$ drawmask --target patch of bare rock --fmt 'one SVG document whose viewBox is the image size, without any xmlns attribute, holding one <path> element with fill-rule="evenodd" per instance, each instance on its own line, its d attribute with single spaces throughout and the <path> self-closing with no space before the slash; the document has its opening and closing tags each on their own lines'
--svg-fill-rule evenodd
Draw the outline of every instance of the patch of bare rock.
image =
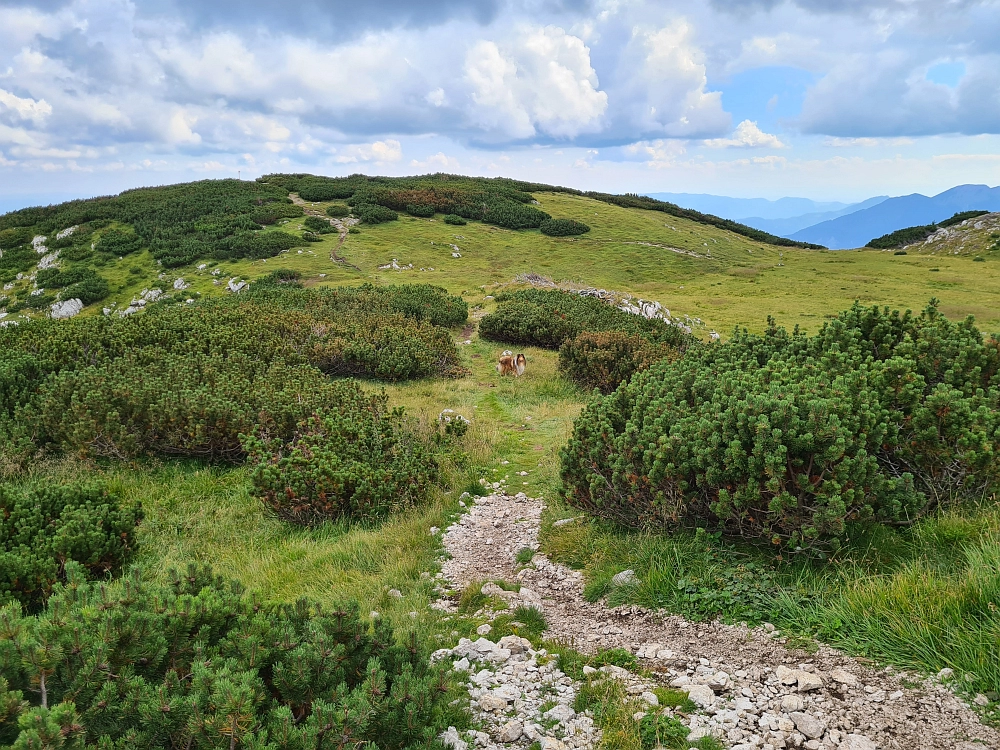
<svg viewBox="0 0 1000 750">
<path fill-rule="evenodd" d="M 495 495 L 463 498 L 468 510 L 442 534 L 445 550 L 451 555 L 442 566 L 443 578 L 457 590 L 472 582 L 495 580 L 518 581 L 521 591 L 511 592 L 491 584 L 484 593 L 501 599 L 511 608 L 528 604 L 543 610 L 548 624 L 547 637 L 567 642 L 584 652 L 616 647 L 629 649 L 654 679 L 644 678 L 617 667 L 603 668 L 624 681 L 633 695 L 643 695 L 657 683 L 686 691 L 699 710 L 695 715 L 676 715 L 693 730 L 692 739 L 709 733 L 733 750 L 780 750 L 786 748 L 813 750 L 981 750 L 1000 747 L 1000 733 L 980 723 L 975 713 L 945 686 L 932 680 L 873 665 L 821 645 L 813 654 L 788 646 L 772 625 L 753 629 L 719 623 L 698 623 L 633 606 L 611 608 L 583 600 L 583 576 L 536 553 L 528 567 L 517 565 L 516 555 L 526 547 L 536 550 L 543 503 L 522 493 L 511 496 L 494 486 Z M 601 735 L 588 716 L 576 716 L 571 709 L 577 685 L 527 642 L 513 635 L 495 644 L 485 637 L 436 653 L 469 674 L 470 703 L 486 731 L 470 737 L 444 737 L 455 750 L 465 750 L 469 743 L 481 747 L 526 747 L 537 739 L 545 750 L 597 747 Z M 559 716 L 539 715 L 544 695 L 556 701 Z M 445 596 L 434 606 L 452 611 L 457 604 Z M 632 585 L 636 574 L 625 570 L 619 585 Z M 651 703 L 648 711 L 669 711 Z"/>
</svg>

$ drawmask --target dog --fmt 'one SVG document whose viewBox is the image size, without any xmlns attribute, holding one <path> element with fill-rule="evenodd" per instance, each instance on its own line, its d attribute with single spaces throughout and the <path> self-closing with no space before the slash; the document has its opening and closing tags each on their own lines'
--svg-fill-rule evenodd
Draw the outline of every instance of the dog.
<svg viewBox="0 0 1000 750">
<path fill-rule="evenodd" d="M 509 350 L 505 350 L 501 355 L 496 367 L 497 371 L 501 376 L 512 375 L 515 377 L 519 377 L 524 374 L 526 367 L 526 356 L 522 353 L 515 354 Z"/>
</svg>

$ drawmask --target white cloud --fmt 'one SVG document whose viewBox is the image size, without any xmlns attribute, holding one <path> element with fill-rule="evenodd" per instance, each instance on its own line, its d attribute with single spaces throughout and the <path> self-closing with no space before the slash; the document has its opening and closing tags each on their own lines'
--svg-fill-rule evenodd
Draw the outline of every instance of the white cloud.
<svg viewBox="0 0 1000 750">
<path fill-rule="evenodd" d="M 455 173 L 462 169 L 459 160 L 442 152 L 438 152 L 421 161 L 414 159 L 409 164 L 411 167 L 423 170 L 432 170 L 436 172 L 444 172 Z"/>
<path fill-rule="evenodd" d="M 695 137 L 724 132 L 730 127 L 731 118 L 723 109 L 720 92 L 707 91 L 707 71 L 702 52 L 693 40 L 693 28 L 688 22 L 681 20 L 654 31 L 634 30 L 632 38 L 623 53 L 618 72 L 619 82 L 614 103 L 620 120 L 618 128 L 625 132 L 651 134 L 672 137 Z"/>
<path fill-rule="evenodd" d="M 339 163 L 373 162 L 377 164 L 386 164 L 400 161 L 402 157 L 402 148 L 399 140 L 387 139 L 365 144 L 350 145 L 339 153 L 335 160 Z"/>
<path fill-rule="evenodd" d="M 0 89 L 0 112 L 5 111 L 13 112 L 20 120 L 30 120 L 39 126 L 52 112 L 52 107 L 43 99 L 37 101 L 31 98 L 25 98 L 19 97 L 3 89 Z"/>
<path fill-rule="evenodd" d="M 743 120 L 736 128 L 732 136 L 728 138 L 710 139 L 703 143 L 712 148 L 784 148 L 785 144 L 776 136 L 761 131 L 755 121 Z"/>
<path fill-rule="evenodd" d="M 631 144 L 623 148 L 624 154 L 628 157 L 643 159 L 648 167 L 656 169 L 661 169 L 673 166 L 677 163 L 678 158 L 686 153 L 684 142 L 677 140 L 670 140 L 658 139 L 653 141 L 644 141 Z"/>
<path fill-rule="evenodd" d="M 607 93 L 600 90 L 597 75 L 590 61 L 590 51 L 580 39 L 555 26 L 525 28 L 503 47 L 493 41 L 480 41 L 469 50 L 465 63 L 465 78 L 471 89 L 471 119 L 485 130 L 498 132 L 513 138 L 529 138 L 537 133 L 557 137 L 572 137 L 597 130 L 608 105 Z"/>
</svg>

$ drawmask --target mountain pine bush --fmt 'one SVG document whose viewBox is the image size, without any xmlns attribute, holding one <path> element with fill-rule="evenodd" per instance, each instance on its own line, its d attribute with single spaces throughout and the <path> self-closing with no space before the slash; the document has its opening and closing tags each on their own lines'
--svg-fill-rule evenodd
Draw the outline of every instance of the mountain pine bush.
<svg viewBox="0 0 1000 750">
<path fill-rule="evenodd" d="M 613 391 L 637 372 L 647 369 L 654 363 L 675 354 L 676 350 L 668 344 L 652 342 L 638 334 L 630 335 L 621 331 L 604 331 L 600 332 L 583 332 L 574 338 L 565 340 L 559 351 L 559 371 L 586 390 L 599 389 L 604 395 Z"/>
<path fill-rule="evenodd" d="M 581 332 L 616 331 L 639 335 L 651 341 L 660 342 L 677 347 L 687 346 L 694 340 L 679 328 L 660 320 L 653 320 L 624 312 L 601 300 L 569 292 L 530 289 L 498 294 L 496 311 L 483 317 L 480 323 L 480 335 L 487 339 L 507 343 L 536 346 L 557 350 L 567 339 L 577 337 Z"/>
<path fill-rule="evenodd" d="M 87 455 L 129 457 L 142 455 L 191 456 L 215 460 L 241 460 L 244 454 L 239 435 L 262 430 L 289 441 L 297 425 L 320 408 L 336 403 L 339 396 L 328 376 L 354 376 L 394 381 L 462 373 L 457 349 L 446 326 L 462 324 L 468 316 L 467 303 L 437 287 L 364 287 L 319 291 L 291 288 L 274 281 L 237 297 L 217 298 L 189 306 L 156 306 L 141 315 L 38 322 L 0 330 L 0 435 L 14 444 Z"/>
<path fill-rule="evenodd" d="M 369 224 L 376 224 L 398 220 L 398 212 L 380 205 L 369 203 L 357 203 L 353 205 L 353 213 L 359 218 L 362 223 Z"/>
<path fill-rule="evenodd" d="M 590 227 L 583 223 L 568 219 L 547 219 L 541 223 L 540 228 L 541 233 L 550 236 L 558 237 L 580 235 L 590 231 Z"/>
<path fill-rule="evenodd" d="M 436 212 L 434 205 L 422 204 L 408 204 L 405 209 L 411 216 L 429 218 L 434 216 Z"/>
<path fill-rule="evenodd" d="M 683 523 L 716 524 L 734 534 L 802 548 L 817 545 L 835 546 L 851 520 L 906 525 L 944 504 L 982 496 L 1000 477 L 1000 414 L 997 410 L 1000 357 L 996 340 L 984 341 L 971 320 L 953 324 L 940 314 L 933 303 L 919 316 L 855 305 L 812 337 L 771 326 L 762 336 L 737 331 L 728 343 L 690 350 L 679 360 L 658 363 L 609 395 L 594 398 L 575 422 L 573 437 L 562 452 L 562 475 L 570 504 L 625 525 L 661 528 Z"/>
<path fill-rule="evenodd" d="M 348 747 L 377 747 L 383 750 L 409 750 L 437 747 L 436 738 L 449 724 L 464 727 L 469 722 L 463 710 L 451 704 L 457 696 L 443 666 L 430 665 L 424 645 L 411 638 L 402 645 L 385 619 L 361 620 L 356 604 L 327 610 L 303 599 L 293 604 L 266 604 L 248 596 L 239 585 L 213 576 L 210 570 L 190 567 L 183 574 L 170 570 L 164 583 L 144 581 L 137 575 L 107 584 L 88 582 L 74 563 L 67 565 L 67 583 L 58 587 L 39 614 L 27 617 L 15 604 L 0 611 L 0 745 L 28 748 L 146 748 L 150 750 L 239 748 L 306 750 L 342 750 Z"/>
<path fill-rule="evenodd" d="M 136 548 L 135 527 L 143 516 L 139 509 L 123 509 L 116 498 L 94 485 L 65 484 L 23 489 L 0 485 L 0 608 L 14 600 L 33 612 L 40 608 L 56 583 L 64 578 L 66 566 L 72 562 L 79 565 L 81 573 L 91 578 L 101 578 L 120 569 Z"/>
<path fill-rule="evenodd" d="M 419 503 L 438 476 L 437 466 L 424 443 L 406 427 L 402 411 L 389 409 L 386 395 L 365 393 L 355 382 L 337 383 L 337 394 L 329 407 L 318 411 L 300 424 L 293 439 L 269 439 L 253 436 L 245 437 L 245 446 L 255 467 L 252 482 L 266 505 L 282 519 L 308 525 L 345 517 L 362 520 L 374 520 Z"/>
</svg>

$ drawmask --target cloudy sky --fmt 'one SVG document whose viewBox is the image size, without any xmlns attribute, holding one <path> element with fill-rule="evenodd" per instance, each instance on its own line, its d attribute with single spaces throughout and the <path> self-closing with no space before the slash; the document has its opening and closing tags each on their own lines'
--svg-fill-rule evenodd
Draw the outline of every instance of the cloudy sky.
<svg viewBox="0 0 1000 750">
<path fill-rule="evenodd" d="M 440 171 L 508 176 L 617 192 L 681 191 L 767 197 L 798 195 L 827 200 L 854 200 L 878 194 L 933 193 L 964 182 L 1000 184 L 1000 0 L 659 0 L 240 0 L 0 0 L 0 205 L 113 192 L 133 186 L 202 178 L 298 171 L 328 174 L 410 174 Z"/>
</svg>

